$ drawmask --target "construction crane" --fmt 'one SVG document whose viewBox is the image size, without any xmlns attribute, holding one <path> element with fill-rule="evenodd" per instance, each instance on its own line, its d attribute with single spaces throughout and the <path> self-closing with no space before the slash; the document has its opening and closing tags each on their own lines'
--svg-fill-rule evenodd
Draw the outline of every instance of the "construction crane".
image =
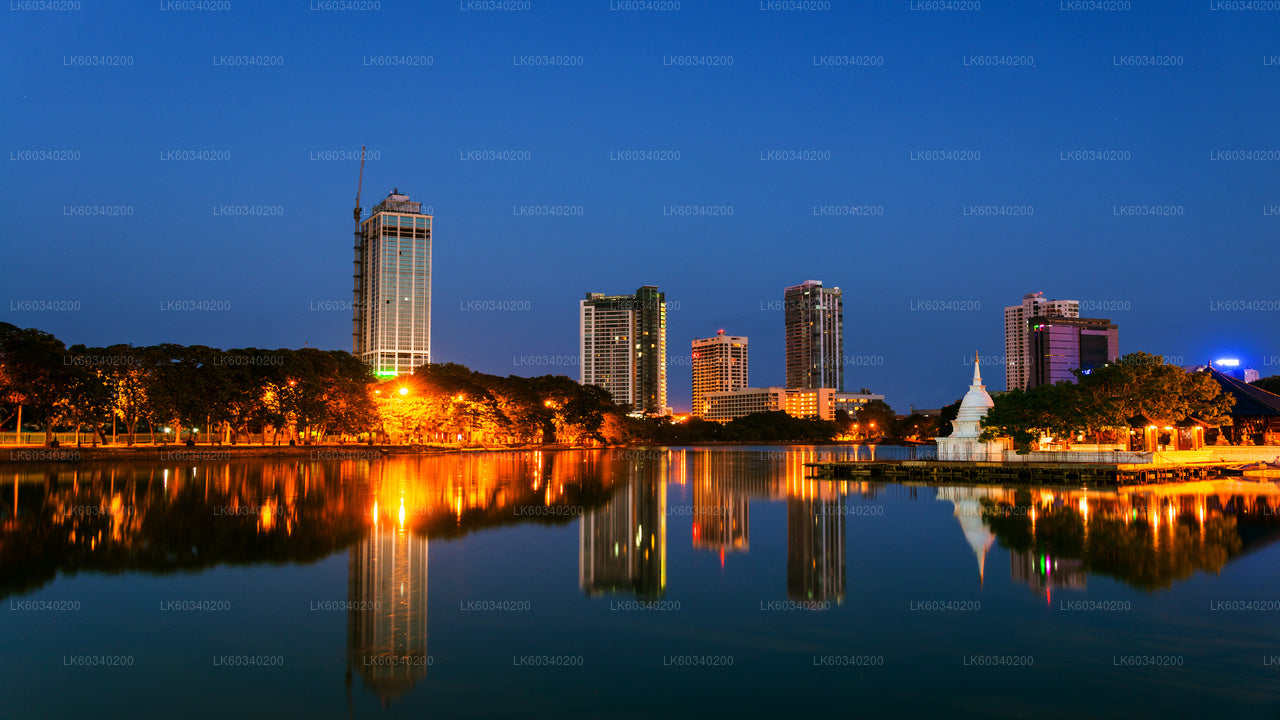
<svg viewBox="0 0 1280 720">
<path fill-rule="evenodd" d="M 361 160 L 355 205 L 353 213 L 354 221 L 354 253 L 353 296 L 353 354 L 359 355 L 362 351 L 360 334 L 361 330 L 363 290 L 363 264 L 364 246 L 361 228 L 362 208 L 360 202 L 366 146 L 362 145 L 361 154 Z"/>
</svg>

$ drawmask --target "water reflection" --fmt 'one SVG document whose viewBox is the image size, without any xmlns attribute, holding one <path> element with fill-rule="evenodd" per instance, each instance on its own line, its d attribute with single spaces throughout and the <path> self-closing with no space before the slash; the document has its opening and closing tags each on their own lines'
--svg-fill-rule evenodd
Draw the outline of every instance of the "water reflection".
<svg viewBox="0 0 1280 720">
<path fill-rule="evenodd" d="M 1279 539 L 1280 491 L 1275 484 L 1220 480 L 1157 486 L 1129 487 L 1111 491 L 1048 489 L 997 489 L 984 492 L 978 512 L 1001 546 L 1010 550 L 1012 578 L 1047 598 L 1054 589 L 1085 589 L 1088 575 L 1108 576 L 1145 591 L 1165 589 L 1199 571 L 1218 574 L 1228 561 Z M 973 521 L 961 516 L 962 525 Z"/>
<path fill-rule="evenodd" d="M 352 656 L 425 654 L 427 538 L 452 538 L 504 524 L 578 525 L 579 589 L 589 596 L 619 592 L 649 599 L 667 594 L 668 486 L 688 487 L 691 543 L 697 552 L 750 553 L 752 500 L 786 503 L 786 593 L 790 599 L 842 602 L 847 592 L 846 553 L 849 510 L 894 486 L 806 478 L 803 463 L 813 455 L 805 452 L 654 451 L 638 456 L 600 451 L 567 453 L 512 453 L 470 458 L 432 457 L 317 462 L 247 461 L 192 466 L 108 464 L 19 468 L 8 475 L 12 491 L 0 517 L 0 597 L 34 591 L 58 576 L 83 571 L 165 573 L 231 564 L 315 561 L 349 548 L 352 602 L 376 600 L 404 615 L 352 620 Z M 987 559 L 995 543 L 1009 552 L 1011 578 L 1047 599 L 1055 590 L 1085 590 L 1089 575 L 1110 576 L 1141 590 L 1158 591 L 1199 571 L 1218 573 L 1229 560 L 1280 538 L 1280 490 L 1272 484 L 1224 480 L 1109 490 L 978 487 L 923 488 L 938 501 L 950 502 L 964 541 L 973 552 L 978 586 L 984 584 Z"/>
<path fill-rule="evenodd" d="M 86 463 L 82 466 L 22 466 L 6 475 L 13 493 L 0 511 L 0 597 L 32 591 L 64 574 L 88 571 L 115 573 L 135 571 L 161 574 L 214 567 L 218 565 L 318 561 L 394 524 L 415 536 L 451 538 L 495 526 L 529 523 L 569 525 L 577 514 L 557 510 L 593 508 L 608 502 L 614 477 L 602 473 L 602 453 L 531 453 L 483 455 L 465 459 L 438 456 L 381 460 L 302 461 L 288 460 L 245 460 L 219 464 L 169 465 Z"/>
<path fill-rule="evenodd" d="M 335 688 L 344 671 L 350 698 L 443 702 L 458 678 L 477 666 L 495 674 L 514 670 L 477 664 L 494 637 L 519 637 L 512 650 L 538 646 L 542 629 L 572 627 L 587 612 L 600 634 L 573 640 L 595 651 L 635 642 L 624 628 L 655 628 L 682 638 L 689 625 L 724 623 L 718 643 L 766 635 L 791 642 L 795 632 L 820 649 L 825 639 L 859 636 L 886 643 L 907 635 L 921 648 L 934 642 L 925 619 L 875 607 L 905 608 L 926 585 L 915 563 L 946 557 L 957 565 L 928 575 L 952 591 L 959 579 L 987 599 L 1002 591 L 1025 604 L 1048 602 L 1055 594 L 1088 592 L 1090 583 L 1106 577 L 1146 592 L 1162 593 L 1199 572 L 1218 573 L 1229 563 L 1280 538 L 1280 493 L 1275 484 L 1223 481 L 1099 490 L 1012 487 L 912 486 L 808 478 L 805 467 L 821 450 L 496 453 L 476 456 L 240 461 L 191 465 L 93 464 L 21 468 L 5 473 L 0 511 L 0 597 L 21 596 L 80 572 L 170 574 L 230 565 L 306 563 L 337 557 L 322 574 L 338 598 L 346 581 L 345 635 L 339 615 L 306 614 L 314 637 L 280 637 L 300 653 L 324 646 Z M 453 602 L 476 588 L 535 599 L 538 615 L 455 614 Z M 520 526 L 521 532 L 489 536 L 518 538 L 555 551 L 503 563 L 484 542 L 451 542 L 471 534 Z M 798 631 L 791 616 L 760 613 L 760 601 L 783 594 L 791 600 L 844 607 L 806 619 Z M 620 596 L 684 601 L 684 613 L 624 615 L 603 599 Z M 83 627 L 42 615 L 40 632 L 80 633 Z M 679 571 L 712 566 L 731 564 L 724 582 Z M 1003 572 L 1006 551 L 1014 592 L 1002 583 L 985 583 L 986 569 Z M 449 581 L 451 561 L 477 583 L 466 590 Z M 540 581 L 512 580 L 512 568 L 528 562 Z M 141 613 L 130 620 L 142 628 L 165 627 Z M 435 551 L 437 585 L 429 585 L 429 549 Z M 282 628 L 297 607 L 280 603 Z M 431 667 L 432 651 L 452 663 Z M 1055 624 L 1065 638 L 1079 628 Z M 204 651 L 195 639 L 182 650 Z M 957 552 L 938 552 L 937 541 Z"/>
<path fill-rule="evenodd" d="M 585 514 L 580 522 L 579 584 L 588 595 L 610 593 L 631 593 L 642 599 L 660 599 L 666 591 L 666 555 L 667 483 L 652 476 L 640 477 L 629 473 L 625 486 L 601 508 Z"/>
<path fill-rule="evenodd" d="M 430 660 L 427 643 L 428 607 L 428 538 L 410 532 L 406 525 L 407 509 L 403 501 L 408 492 L 406 476 L 401 473 L 394 484 L 399 487 L 402 502 L 398 505 L 380 505 L 375 501 L 370 513 L 374 526 L 367 535 L 349 550 L 348 579 L 348 675 L 353 668 L 360 674 L 369 688 L 385 701 L 402 695 L 411 690 L 416 680 L 426 676 Z"/>
<path fill-rule="evenodd" d="M 966 540 L 977 558 L 978 578 L 980 587 L 985 583 L 985 562 L 988 551 L 996 539 L 984 522 L 982 501 L 1002 497 L 1004 491 L 1000 489 L 981 487 L 938 487 L 935 498 L 939 501 L 950 501 L 954 507 L 954 516 L 957 518 Z"/>
</svg>

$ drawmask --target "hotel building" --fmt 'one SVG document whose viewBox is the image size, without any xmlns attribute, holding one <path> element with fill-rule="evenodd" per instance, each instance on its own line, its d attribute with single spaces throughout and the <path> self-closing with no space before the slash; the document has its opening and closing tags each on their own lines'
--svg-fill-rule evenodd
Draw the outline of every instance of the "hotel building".
<svg viewBox="0 0 1280 720">
<path fill-rule="evenodd" d="M 430 362 L 432 226 L 433 216 L 421 213 L 421 205 L 395 190 L 374 208 L 370 217 L 364 221 L 354 249 L 353 354 L 372 367 L 376 376 L 383 377 L 412 373 L 414 368 Z"/>
<path fill-rule="evenodd" d="M 707 393 L 731 391 L 748 386 L 748 338 L 741 336 L 728 336 L 721 330 L 713 337 L 693 340 L 691 356 L 692 378 L 692 416 L 703 417 L 706 411 L 706 397 Z"/>
<path fill-rule="evenodd" d="M 859 407 L 872 400 L 884 400 L 884 396 L 878 394 L 841 392 L 833 388 L 801 389 L 790 389 L 778 387 L 744 388 L 731 391 L 708 393 L 706 397 L 706 411 L 702 418 L 707 420 L 726 422 L 755 413 L 782 410 L 795 417 L 802 418 L 816 417 L 823 420 L 834 420 L 836 410 L 843 409 L 855 416 Z"/>
</svg>

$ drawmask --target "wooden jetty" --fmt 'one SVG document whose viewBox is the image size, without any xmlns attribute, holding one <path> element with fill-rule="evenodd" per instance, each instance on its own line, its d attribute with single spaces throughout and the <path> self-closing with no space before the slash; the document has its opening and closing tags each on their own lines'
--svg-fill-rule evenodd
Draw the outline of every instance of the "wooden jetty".
<svg viewBox="0 0 1280 720">
<path fill-rule="evenodd" d="M 1055 463 L 1049 462 L 1019 463 L 917 460 L 887 461 L 843 461 L 806 463 L 810 477 L 824 479 L 869 479 L 893 482 L 924 482 L 1015 485 L 1083 485 L 1103 486 L 1136 485 L 1201 480 L 1217 476 L 1227 463 L 1164 464 L 1148 463 Z"/>
</svg>

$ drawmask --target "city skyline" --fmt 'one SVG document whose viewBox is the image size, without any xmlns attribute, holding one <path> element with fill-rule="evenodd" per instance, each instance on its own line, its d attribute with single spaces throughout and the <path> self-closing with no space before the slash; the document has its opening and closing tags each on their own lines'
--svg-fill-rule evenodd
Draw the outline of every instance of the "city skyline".
<svg viewBox="0 0 1280 720">
<path fill-rule="evenodd" d="M 1125 345 L 1188 365 L 1233 356 L 1271 376 L 1280 370 L 1280 306 L 1263 263 L 1236 262 L 1229 281 L 1204 275 L 1194 257 L 1212 247 L 1241 259 L 1268 254 L 1280 209 L 1273 180 L 1274 50 L 1272 16 L 1173 4 L 1099 13 L 985 3 L 978 13 L 933 13 L 903 3 L 802 12 L 688 5 L 675 12 L 620 12 L 603 3 L 540 7 L 518 12 L 425 11 L 388 28 L 389 12 L 296 11 L 285 34 L 273 9 L 246 6 L 208 13 L 90 6 L 75 12 L 11 12 L 3 35 L 14 59 L 5 187 L 14 215 L 11 246 L 0 319 L 85 344 L 169 342 L 227 347 L 350 347 L 350 214 L 365 144 L 364 194 L 375 199 L 397 187 L 447 223 L 433 250 L 432 358 L 502 375 L 567 374 L 577 332 L 563 310 L 585 289 L 658 284 L 668 293 L 670 338 L 679 344 L 723 326 L 767 349 L 783 344 L 781 288 L 811 276 L 846 289 L 846 387 L 873 387 L 899 409 L 944 405 L 974 350 L 1002 365 L 1003 339 L 992 315 L 1029 290 L 1078 299 L 1086 317 L 1108 317 L 1125 331 Z M 382 92 L 399 87 L 430 88 L 387 113 L 348 112 L 352 87 Z M 755 353 L 756 384 L 784 384 L 782 354 Z M 672 367 L 670 394 L 677 410 L 689 410 L 690 379 Z M 1034 59 L 1034 65 L 981 64 L 1005 56 Z M 45 300 L 79 310 L 39 310 Z M 1148 64 L 1148 53 L 1182 62 Z"/>
<path fill-rule="evenodd" d="M 462 0 L 452 3 L 10 0 L 0 31 L 3 48 L 5 251 L 0 267 L 1 590 L 12 648 L 0 661 L 14 688 L 0 715 L 144 717 L 176 702 L 188 717 L 270 716 L 509 717 L 541 706 L 566 716 L 697 714 L 708 703 L 726 715 L 857 714 L 872 717 L 1105 717 L 1276 714 L 1280 639 L 1266 624 L 1280 591 L 1280 293 L 1271 271 L 1280 223 L 1280 0 L 883 0 L 558 0 Z M 1080 691 L 1047 696 L 1044 685 L 1068 676 Z M 864 682 L 874 693 L 813 692 Z"/>
</svg>

